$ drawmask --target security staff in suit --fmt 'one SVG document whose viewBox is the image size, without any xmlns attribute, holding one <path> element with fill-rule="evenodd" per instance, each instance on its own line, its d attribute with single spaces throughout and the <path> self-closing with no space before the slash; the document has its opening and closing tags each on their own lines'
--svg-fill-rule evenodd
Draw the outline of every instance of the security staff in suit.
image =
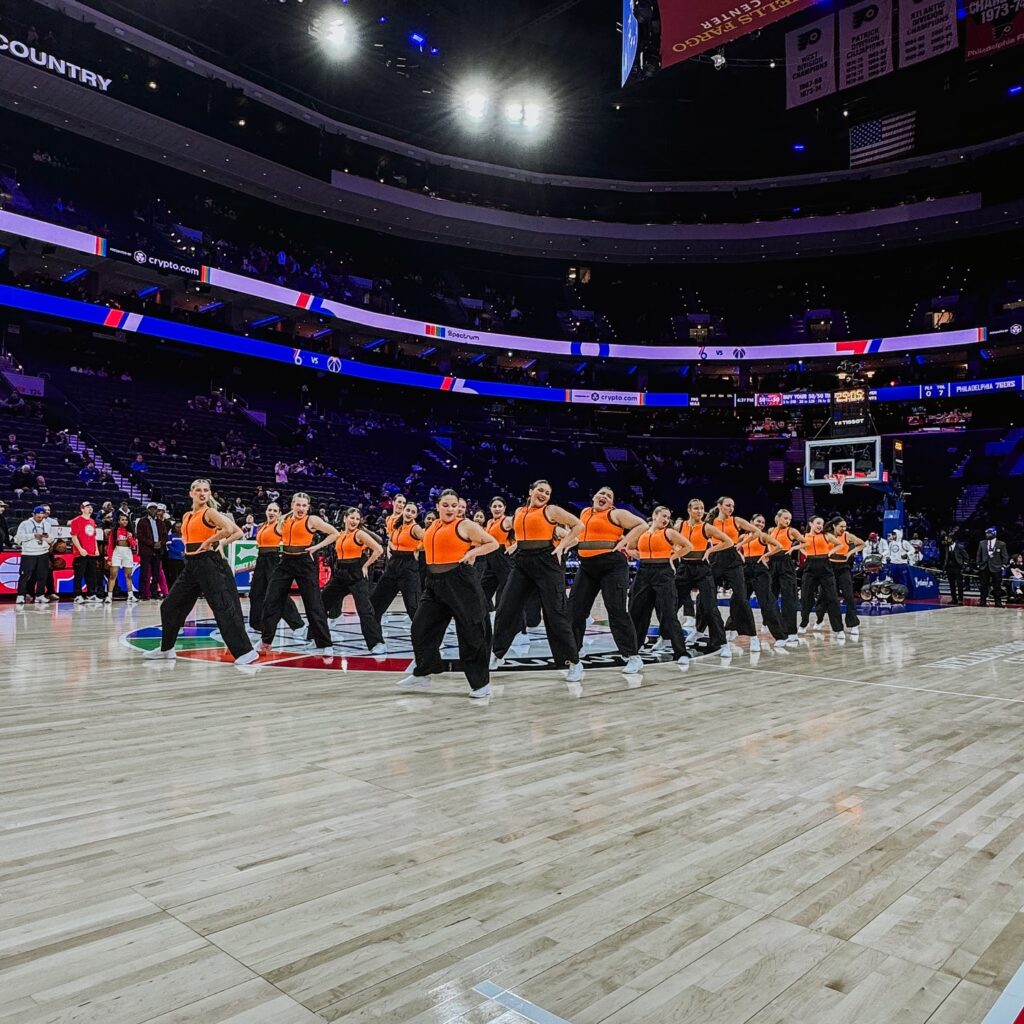
<svg viewBox="0 0 1024 1024">
<path fill-rule="evenodd" d="M 946 572 L 950 590 L 952 605 L 963 605 L 964 589 L 963 574 L 969 560 L 965 547 L 956 534 L 952 533 L 944 537 L 942 548 L 943 554 L 942 569 Z"/>
<path fill-rule="evenodd" d="M 1009 561 L 1007 545 L 1002 541 L 997 539 L 997 531 L 995 527 L 989 527 L 985 533 L 985 539 L 979 544 L 976 556 L 980 580 L 980 598 L 979 605 L 983 607 L 987 606 L 989 590 L 993 588 L 995 605 L 999 608 L 1003 606 L 1002 580 L 1004 571 Z"/>
</svg>

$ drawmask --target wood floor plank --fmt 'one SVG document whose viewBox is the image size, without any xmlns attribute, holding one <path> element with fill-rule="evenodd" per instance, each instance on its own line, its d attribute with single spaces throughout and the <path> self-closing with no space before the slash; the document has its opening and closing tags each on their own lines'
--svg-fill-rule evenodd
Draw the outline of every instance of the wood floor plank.
<svg viewBox="0 0 1024 1024">
<path fill-rule="evenodd" d="M 490 706 L 470 707 L 463 679 L 443 676 L 428 696 L 399 694 L 388 674 L 266 669 L 253 677 L 205 660 L 146 664 L 118 640 L 121 632 L 156 621 L 157 609 L 60 608 L 0 611 L 0 1020 L 4 1024 L 380 1024 L 510 1024 L 523 1019 L 473 989 L 488 979 L 574 1024 L 978 1024 L 1024 958 L 1024 695 L 1009 642 L 1024 641 L 1024 612 L 962 609 L 866 617 L 860 639 L 839 648 L 827 634 L 785 654 L 649 667 L 638 687 L 612 669 L 587 672 L 582 698 L 572 698 L 558 672 L 498 673 Z"/>
</svg>

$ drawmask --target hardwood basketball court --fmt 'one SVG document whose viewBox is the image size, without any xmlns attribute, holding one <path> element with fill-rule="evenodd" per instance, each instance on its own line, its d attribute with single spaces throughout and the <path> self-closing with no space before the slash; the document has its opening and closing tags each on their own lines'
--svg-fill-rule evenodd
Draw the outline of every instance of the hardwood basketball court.
<svg viewBox="0 0 1024 1024">
<path fill-rule="evenodd" d="M 158 622 L 158 607 L 75 607 L 0 609 L 3 720 L 0 879 L 0 1023 L 5 1024 L 300 1024 L 318 1021 L 478 1024 L 567 1021 L 571 1024 L 974 1024 L 983 1020 L 1024 959 L 1024 613 L 959 607 L 865 617 L 860 637 L 839 647 L 827 632 L 786 653 L 651 666 L 640 680 L 610 668 L 588 671 L 581 696 L 572 697 L 558 672 L 495 673 L 495 696 L 482 707 L 468 699 L 461 675 L 438 677 L 432 694 L 399 693 L 396 673 L 271 667 L 252 674 L 203 658 L 147 664 L 120 637 Z"/>
</svg>

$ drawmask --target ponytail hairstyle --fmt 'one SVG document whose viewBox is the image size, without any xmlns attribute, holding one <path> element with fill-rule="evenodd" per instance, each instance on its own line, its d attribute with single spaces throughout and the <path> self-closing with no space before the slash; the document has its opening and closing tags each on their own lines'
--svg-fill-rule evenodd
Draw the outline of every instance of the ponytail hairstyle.
<svg viewBox="0 0 1024 1024">
<path fill-rule="evenodd" d="M 490 500 L 488 504 L 488 509 L 495 501 L 499 501 L 507 508 L 507 503 L 503 497 L 499 495 L 494 495 Z"/>
<path fill-rule="evenodd" d="M 792 518 L 792 513 L 790 509 L 784 508 L 779 508 L 775 514 L 774 519 L 777 526 L 778 524 L 779 516 L 783 514 L 789 514 Z"/>
<path fill-rule="evenodd" d="M 712 522 L 719 515 L 721 504 L 728 499 L 729 495 L 723 495 L 718 498 L 715 505 L 711 509 L 707 511 L 704 517 L 704 523 Z"/>
<path fill-rule="evenodd" d="M 839 522 L 846 522 L 845 517 L 840 515 L 836 515 L 826 522 L 825 526 L 832 532 Z"/>
<path fill-rule="evenodd" d="M 452 488 L 445 488 L 439 493 L 438 497 L 438 501 L 443 497 L 450 496 L 454 497 L 458 500 L 460 496 L 457 491 Z"/>
<path fill-rule="evenodd" d="M 544 479 L 538 479 L 531 483 L 528 489 L 528 494 L 534 489 L 540 485 L 545 484 L 553 490 L 552 486 L 548 480 Z"/>
<path fill-rule="evenodd" d="M 652 525 L 656 515 L 661 511 L 665 511 L 669 513 L 671 523 L 671 510 L 666 506 L 662 505 L 658 505 L 652 510 L 651 517 L 649 521 Z"/>
<path fill-rule="evenodd" d="M 355 513 L 360 516 L 360 524 L 362 521 L 362 513 L 356 506 L 348 506 L 342 514 L 341 519 L 342 525 L 350 514 Z"/>
<path fill-rule="evenodd" d="M 699 498 L 691 498 L 687 503 L 687 514 L 694 505 L 699 504 L 703 505 L 703 500 Z"/>
<path fill-rule="evenodd" d="M 212 486 L 211 481 L 207 478 L 196 478 L 190 485 L 190 492 L 197 484 L 205 484 L 211 487 L 211 493 L 207 503 L 207 507 L 215 511 L 219 510 L 219 504 L 213 495 Z"/>
</svg>

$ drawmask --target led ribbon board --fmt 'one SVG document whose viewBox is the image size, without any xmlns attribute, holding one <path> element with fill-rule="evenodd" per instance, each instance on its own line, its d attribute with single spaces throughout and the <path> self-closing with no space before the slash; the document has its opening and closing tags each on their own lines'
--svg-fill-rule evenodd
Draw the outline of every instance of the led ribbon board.
<svg viewBox="0 0 1024 1024">
<path fill-rule="evenodd" d="M 210 266 L 195 267 L 181 263 L 182 272 L 212 286 L 368 328 L 374 332 L 385 331 L 423 338 L 438 339 L 475 348 L 499 349 L 572 358 L 616 358 L 647 361 L 734 362 L 859 357 L 881 354 L 915 352 L 984 343 L 988 334 L 985 327 L 978 327 L 946 332 L 868 339 L 776 345 L 742 345 L 666 346 L 557 340 L 471 330 L 376 312 Z M 111 257 L 111 245 L 106 238 L 0 210 L 0 230 L 87 254 Z M 170 263 L 140 251 L 116 250 L 142 264 Z"/>
</svg>

